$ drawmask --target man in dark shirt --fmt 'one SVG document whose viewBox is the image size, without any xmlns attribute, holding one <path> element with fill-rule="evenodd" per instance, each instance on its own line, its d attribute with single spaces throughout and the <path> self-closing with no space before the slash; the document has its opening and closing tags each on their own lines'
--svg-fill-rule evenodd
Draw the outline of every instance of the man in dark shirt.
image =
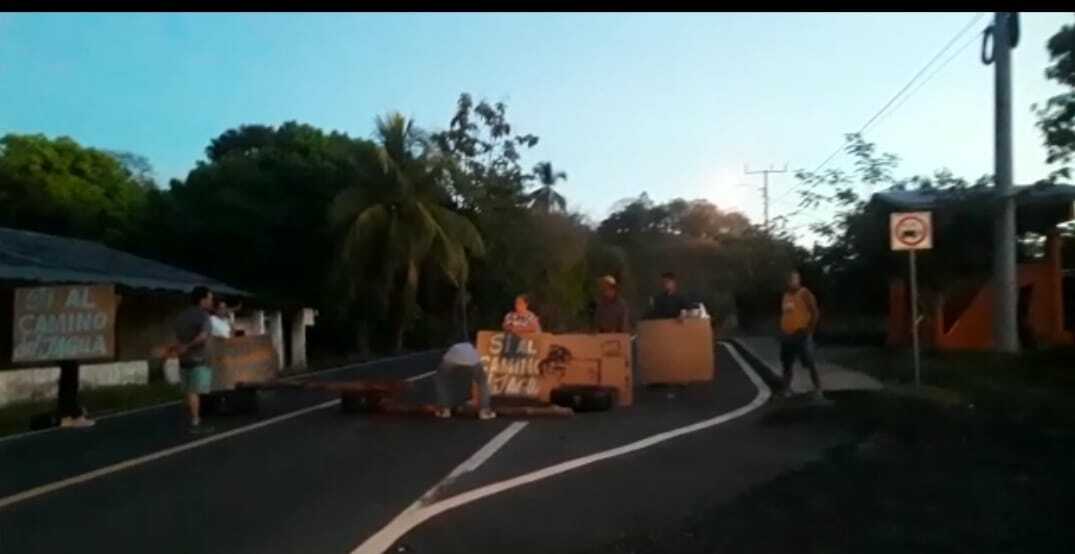
<svg viewBox="0 0 1075 554">
<path fill-rule="evenodd" d="M 177 342 L 176 351 L 179 357 L 180 373 L 189 411 L 191 430 L 195 432 L 209 432 L 212 430 L 201 427 L 199 395 L 209 393 L 212 381 L 212 372 L 210 367 L 206 345 L 211 333 L 211 325 L 209 313 L 213 306 L 213 295 L 206 287 L 198 286 L 191 293 L 191 305 L 178 316 L 175 322 L 175 331 Z"/>
<path fill-rule="evenodd" d="M 695 307 L 679 292 L 675 273 L 667 272 L 662 275 L 663 292 L 651 299 L 651 308 L 645 319 L 683 319 L 683 310 L 689 310 Z"/>
<path fill-rule="evenodd" d="M 610 275 L 606 275 L 599 280 L 600 295 L 597 301 L 594 314 L 594 327 L 597 333 L 630 333 L 630 323 L 628 306 L 620 296 L 615 278 Z"/>
</svg>

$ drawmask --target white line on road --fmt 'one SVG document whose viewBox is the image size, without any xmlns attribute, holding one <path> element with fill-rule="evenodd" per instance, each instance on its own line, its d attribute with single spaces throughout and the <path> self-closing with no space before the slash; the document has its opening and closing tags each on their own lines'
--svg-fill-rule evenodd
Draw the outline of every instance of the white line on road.
<svg viewBox="0 0 1075 554">
<path fill-rule="evenodd" d="M 480 499 L 598 462 L 654 446 L 674 438 L 713 427 L 743 416 L 765 405 L 771 396 L 771 390 L 734 348 L 722 343 L 758 390 L 757 396 L 748 404 L 735 410 L 690 425 L 654 435 L 622 446 L 564 462 L 506 480 L 494 483 L 415 509 L 408 508 L 389 524 L 368 539 L 350 554 L 379 554 L 386 551 L 410 530 L 436 515 Z"/>
<path fill-rule="evenodd" d="M 283 378 L 281 381 L 292 381 L 317 376 L 348 369 L 356 369 L 367 365 L 407 359 L 424 355 L 441 350 L 439 349 L 431 349 L 402 355 L 324 369 L 307 372 Z M 182 400 L 177 400 L 109 414 L 93 417 L 94 420 L 98 421 L 127 416 L 146 411 L 182 404 Z M 0 437 L 0 443 L 22 439 L 37 435 L 67 429 L 62 427 L 52 427 L 52 428 L 37 430 Z"/>
<path fill-rule="evenodd" d="M 413 528 L 410 515 L 421 510 L 426 506 L 436 501 L 439 492 L 452 483 L 459 477 L 478 468 L 526 426 L 529 422 L 523 421 L 513 423 L 504 429 L 412 504 L 401 513 L 380 532 L 355 549 L 352 554 L 379 554 L 384 551 L 400 536 Z M 390 539 L 388 543 L 383 542 Z"/>
<path fill-rule="evenodd" d="M 0 499 L 0 509 L 13 504 L 114 473 L 142 465 L 169 456 L 243 434 L 315 411 L 336 406 L 340 403 L 340 399 L 335 399 L 270 418 L 265 420 L 210 436 L 146 455 L 121 462 L 59 481 L 40 486 Z M 405 379 L 412 382 L 432 376 L 436 372 L 428 372 Z"/>
<path fill-rule="evenodd" d="M 529 422 L 523 421 L 513 423 L 499 433 L 485 445 L 457 467 L 443 479 L 423 495 L 412 505 L 415 509 L 431 503 L 436 500 L 440 492 L 461 476 L 475 470 L 490 458 L 512 438 L 526 426 Z"/>
</svg>

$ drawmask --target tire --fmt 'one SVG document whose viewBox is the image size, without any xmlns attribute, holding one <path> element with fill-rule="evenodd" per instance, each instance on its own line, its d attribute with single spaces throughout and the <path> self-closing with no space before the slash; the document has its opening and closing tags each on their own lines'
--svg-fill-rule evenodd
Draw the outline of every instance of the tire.
<svg viewBox="0 0 1075 554">
<path fill-rule="evenodd" d="M 589 412 L 608 411 L 612 409 L 616 402 L 616 390 L 610 387 L 590 386 L 565 386 L 552 391 L 550 395 L 551 404 L 569 408 L 576 412 Z"/>
</svg>

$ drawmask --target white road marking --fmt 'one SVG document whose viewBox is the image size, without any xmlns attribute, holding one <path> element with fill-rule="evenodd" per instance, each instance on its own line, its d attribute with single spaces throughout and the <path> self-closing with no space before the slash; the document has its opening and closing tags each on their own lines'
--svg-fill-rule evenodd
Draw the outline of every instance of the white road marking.
<svg viewBox="0 0 1075 554">
<path fill-rule="evenodd" d="M 428 504 L 435 500 L 440 492 L 461 476 L 475 470 L 491 457 L 529 423 L 525 421 L 514 422 L 498 434 L 423 495 L 409 509 L 415 509 Z"/>
<path fill-rule="evenodd" d="M 368 361 L 309 372 L 283 378 L 281 381 L 292 381 L 348 369 L 356 369 L 366 365 L 410 358 L 428 354 L 441 349 L 433 349 L 394 357 Z M 130 410 L 122 411 L 92 418 L 96 421 L 99 421 L 131 415 L 142 412 L 182 404 L 183 400 L 177 400 Z M 0 437 L 0 443 L 65 429 L 60 427 L 50 428 Z M 90 429 L 77 429 L 76 431 L 86 432 Z"/>
<path fill-rule="evenodd" d="M 385 529 L 401 528 L 400 536 L 414 526 L 408 526 L 412 514 L 420 511 L 435 501 L 440 491 L 455 481 L 458 477 L 475 470 L 491 457 L 529 423 L 525 421 L 513 423 L 504 429 L 439 482 L 432 487 L 388 524 Z M 378 538 L 376 535 L 354 550 L 352 554 L 378 554 L 383 552 L 395 542 L 394 538 L 387 544 L 381 544 L 384 540 L 374 540 Z"/>
<path fill-rule="evenodd" d="M 336 406 L 340 403 L 340 399 L 335 399 L 270 418 L 265 420 L 156 452 L 121 462 L 59 481 L 40 486 L 0 499 L 0 509 L 13 504 L 114 473 L 142 465 L 169 456 L 243 434 L 315 411 Z M 428 372 L 405 379 L 412 382 L 432 376 L 436 372 Z"/>
<path fill-rule="evenodd" d="M 480 499 L 598 462 L 654 446 L 677 437 L 707 429 L 743 416 L 765 405 L 771 396 L 771 390 L 734 348 L 722 343 L 758 390 L 757 396 L 748 404 L 735 410 L 690 425 L 654 435 L 622 446 L 564 462 L 509 479 L 477 488 L 417 509 L 408 508 L 384 528 L 378 531 L 350 554 L 379 554 L 386 551 L 410 530 L 436 515 Z"/>
</svg>

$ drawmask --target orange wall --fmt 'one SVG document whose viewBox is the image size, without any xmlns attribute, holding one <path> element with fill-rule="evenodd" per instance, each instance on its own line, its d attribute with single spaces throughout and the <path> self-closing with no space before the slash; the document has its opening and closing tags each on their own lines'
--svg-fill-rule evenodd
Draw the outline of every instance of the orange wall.
<svg viewBox="0 0 1075 554">
<path fill-rule="evenodd" d="M 1028 323 L 1037 341 L 1042 345 L 1075 344 L 1072 334 L 1063 329 L 1060 247 L 1060 242 L 1055 235 L 1049 235 L 1047 245 L 1047 254 L 1044 261 L 1019 265 L 1017 274 L 1019 287 L 1033 285 L 1028 315 Z M 939 307 L 936 314 L 923 323 L 923 334 L 932 338 L 936 348 L 947 350 L 959 350 L 963 349 L 984 350 L 993 348 L 993 306 L 994 290 L 991 284 L 986 284 L 978 292 L 974 299 L 947 333 L 943 329 L 943 321 Z M 910 335 L 910 324 L 907 312 L 906 288 L 901 279 L 894 279 L 890 286 L 889 345 L 906 345 Z"/>
</svg>

